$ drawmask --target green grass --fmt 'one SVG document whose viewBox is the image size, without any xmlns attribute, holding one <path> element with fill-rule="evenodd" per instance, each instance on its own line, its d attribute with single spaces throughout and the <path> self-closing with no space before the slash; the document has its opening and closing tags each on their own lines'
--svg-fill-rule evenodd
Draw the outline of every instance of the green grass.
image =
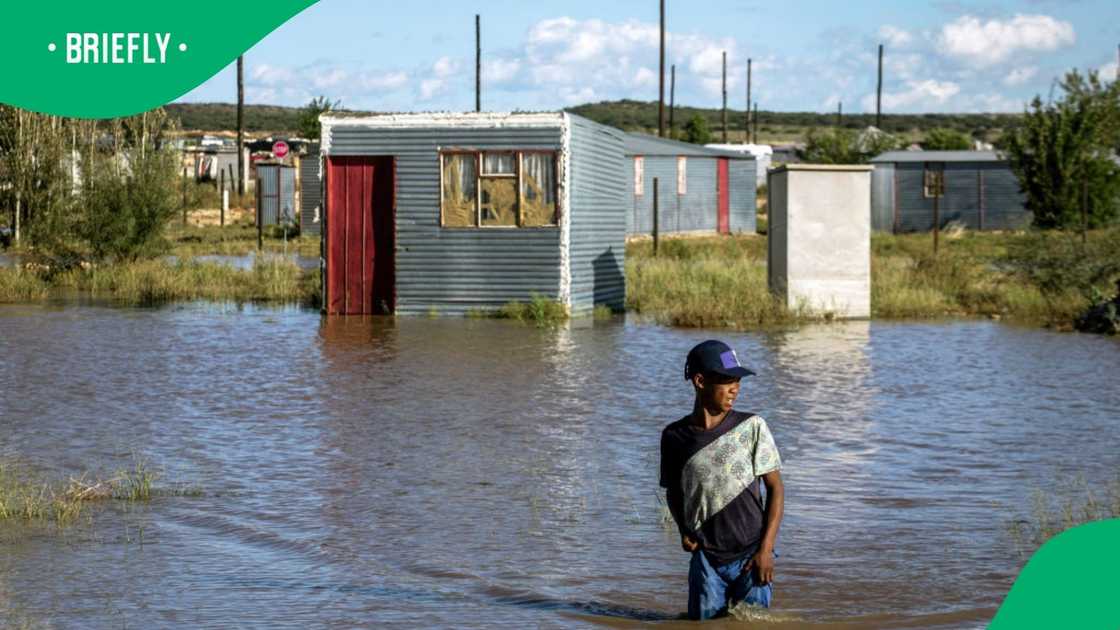
<svg viewBox="0 0 1120 630">
<path fill-rule="evenodd" d="M 555 327 L 569 320 L 569 313 L 566 307 L 557 301 L 549 299 L 534 292 L 528 302 L 512 302 L 508 303 L 493 313 L 493 316 L 500 318 L 513 319 L 521 322 L 535 325 L 539 327 Z"/>
<path fill-rule="evenodd" d="M 167 228 L 167 237 L 171 244 L 171 254 L 184 258 L 202 255 L 218 255 L 241 256 L 247 255 L 257 250 L 257 231 L 255 225 L 242 223 L 223 226 L 185 226 L 174 220 Z M 320 239 L 316 236 L 289 236 L 286 243 L 281 232 L 277 229 L 265 230 L 264 252 L 283 252 L 308 257 L 318 257 L 320 253 Z"/>
<path fill-rule="evenodd" d="M 37 273 L 26 270 L 21 267 L 5 267 L 0 269 L 0 303 L 13 303 L 32 302 L 46 298 L 49 291 L 49 286 Z"/>
<path fill-rule="evenodd" d="M 303 271 L 292 261 L 279 258 L 263 257 L 255 260 L 252 269 L 244 270 L 217 263 L 201 263 L 187 260 L 174 263 L 163 261 L 143 261 L 134 263 L 91 267 L 87 269 L 75 269 L 58 275 L 53 282 L 54 288 L 77 290 L 135 305 L 153 305 L 179 300 L 205 300 L 274 303 L 301 303 L 316 307 L 319 302 L 318 270 Z"/>
<path fill-rule="evenodd" d="M 132 466 L 107 476 L 93 476 L 87 473 L 65 480 L 45 478 L 18 461 L 0 461 L 0 521 L 47 524 L 63 527 L 76 523 L 86 511 L 86 506 L 92 502 L 107 501 L 145 502 L 160 494 L 179 495 L 191 495 L 198 491 L 192 488 L 178 488 L 163 492 L 153 487 L 159 476 L 144 459 L 135 459 Z"/>
<path fill-rule="evenodd" d="M 1078 235 L 1059 232 L 995 233 L 943 232 L 937 256 L 932 253 L 932 235 L 873 235 L 871 243 L 872 314 L 873 318 L 910 319 L 949 317 L 990 317 L 1066 329 L 1089 306 L 1094 291 L 1109 295 L 1115 279 L 1120 276 L 1120 228 L 1092 232 L 1085 246 Z M 657 257 L 652 256 L 652 242 L 647 239 L 627 243 L 627 307 L 662 324 L 691 327 L 762 328 L 828 318 L 828 314 L 786 308 L 771 296 L 767 287 L 766 238 L 754 235 L 662 239 Z"/>
</svg>

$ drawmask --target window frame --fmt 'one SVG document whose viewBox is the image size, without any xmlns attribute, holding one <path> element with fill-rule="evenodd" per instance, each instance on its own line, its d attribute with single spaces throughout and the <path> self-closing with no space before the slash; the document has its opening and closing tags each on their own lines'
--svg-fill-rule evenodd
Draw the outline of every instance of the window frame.
<svg viewBox="0 0 1120 630">
<path fill-rule="evenodd" d="M 946 192 L 945 177 L 945 162 L 927 162 L 923 164 L 923 199 L 943 198 Z M 931 175 L 933 182 L 931 186 Z"/>
<path fill-rule="evenodd" d="M 438 152 L 440 190 L 439 195 L 439 228 L 451 230 L 510 229 L 556 229 L 560 227 L 563 209 L 560 193 L 560 151 L 556 149 L 500 149 L 494 150 L 466 148 L 440 148 Z M 475 156 L 476 172 L 475 218 L 475 224 L 470 226 L 450 226 L 445 224 L 444 209 L 444 171 L 446 155 L 471 155 Z M 553 159 L 553 194 L 556 208 L 554 224 L 525 226 L 522 212 L 523 200 L 523 156 L 529 154 L 542 154 L 551 155 Z M 481 221 L 481 196 L 483 179 L 514 179 L 517 194 L 516 225 L 483 225 Z M 484 154 L 512 154 L 514 158 L 514 173 L 490 174 L 483 174 Z"/>
<path fill-rule="evenodd" d="M 634 197 L 640 197 L 644 196 L 644 155 L 637 155 L 633 157 Z"/>
</svg>

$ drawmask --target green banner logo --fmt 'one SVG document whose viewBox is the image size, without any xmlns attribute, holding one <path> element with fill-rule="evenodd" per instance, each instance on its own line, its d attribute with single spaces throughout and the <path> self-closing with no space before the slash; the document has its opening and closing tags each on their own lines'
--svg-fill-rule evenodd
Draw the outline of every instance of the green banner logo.
<svg viewBox="0 0 1120 630">
<path fill-rule="evenodd" d="M 1032 557 L 1022 571 L 989 627 L 993 630 L 1039 628 L 1120 629 L 1120 600 L 1116 570 L 1120 563 L 1120 518 L 1089 523 L 1064 532 L 1045 543 Z"/>
<path fill-rule="evenodd" d="M 0 53 L 6 61 L 4 79 L 0 84 L 0 102 L 39 112 L 81 118 L 107 118 L 134 114 L 171 102 L 204 82 L 293 16 L 312 5 L 317 0 L 271 0 L 267 2 L 233 2 L 195 8 L 184 4 L 129 0 L 106 2 L 47 1 L 36 3 L 12 3 L 5 7 L 5 37 L 0 39 Z"/>
</svg>

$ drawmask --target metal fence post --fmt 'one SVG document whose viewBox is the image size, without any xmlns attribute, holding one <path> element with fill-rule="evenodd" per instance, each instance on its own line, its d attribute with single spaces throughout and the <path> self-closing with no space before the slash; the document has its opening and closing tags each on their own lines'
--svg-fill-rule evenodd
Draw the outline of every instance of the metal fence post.
<svg viewBox="0 0 1120 630">
<path fill-rule="evenodd" d="M 654 177 L 652 182 L 653 188 L 653 223 L 652 227 L 653 249 L 654 256 L 658 255 L 659 233 L 659 178 Z"/>
</svg>

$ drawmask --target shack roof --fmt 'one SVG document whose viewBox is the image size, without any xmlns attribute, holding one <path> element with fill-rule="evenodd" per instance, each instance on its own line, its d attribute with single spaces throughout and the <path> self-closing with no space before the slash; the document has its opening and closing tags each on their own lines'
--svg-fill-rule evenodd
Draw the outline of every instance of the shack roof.
<svg viewBox="0 0 1120 630">
<path fill-rule="evenodd" d="M 932 162 L 1001 162 L 1005 160 L 993 151 L 888 151 L 871 159 L 870 163 Z"/>
<path fill-rule="evenodd" d="M 565 116 L 575 116 L 561 112 L 461 112 L 392 113 L 376 114 L 340 114 L 331 112 L 318 117 L 323 128 L 349 126 L 372 128 L 445 127 L 456 128 L 543 127 L 561 127 Z"/>
<path fill-rule="evenodd" d="M 624 151 L 626 155 L 631 156 L 639 155 L 646 156 L 682 156 L 705 157 L 725 157 L 735 159 L 754 159 L 752 155 L 730 151 L 708 148 L 703 146 L 644 134 L 632 133 L 626 133 L 624 137 Z"/>
</svg>

